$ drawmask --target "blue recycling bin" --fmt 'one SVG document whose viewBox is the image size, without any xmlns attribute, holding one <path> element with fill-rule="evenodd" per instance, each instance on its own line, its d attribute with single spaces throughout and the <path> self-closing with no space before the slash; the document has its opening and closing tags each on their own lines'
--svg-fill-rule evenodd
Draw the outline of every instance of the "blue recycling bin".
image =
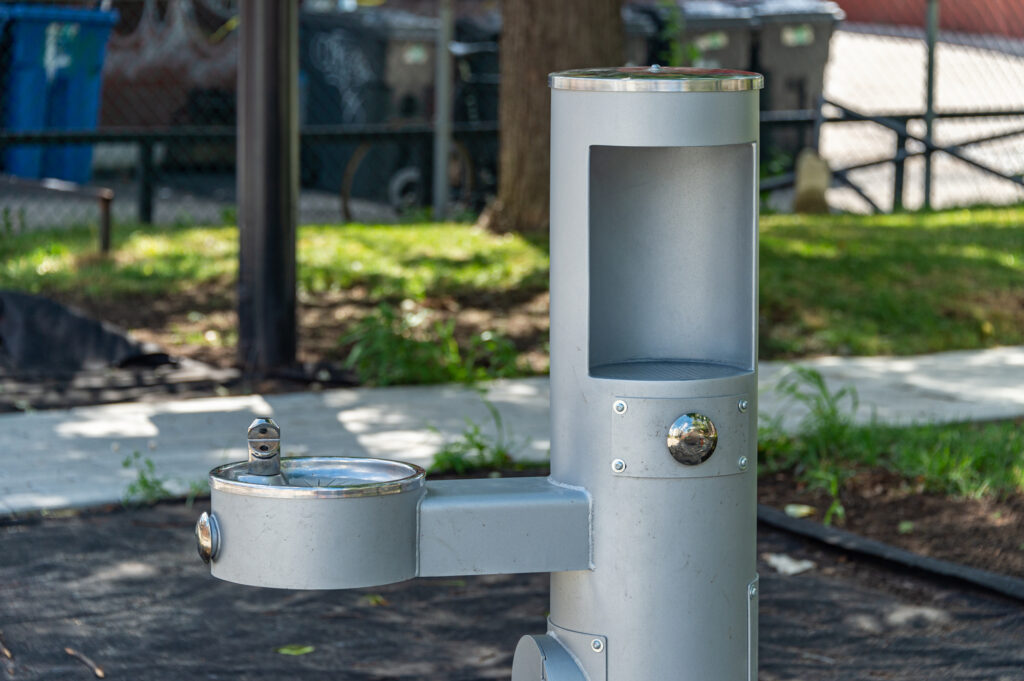
<svg viewBox="0 0 1024 681">
<path fill-rule="evenodd" d="M 6 53 L 6 74 L 2 106 L 4 128 L 13 131 L 64 130 L 94 130 L 98 120 L 102 68 L 109 34 L 118 19 L 117 11 L 97 11 L 48 5 L 0 5 L 0 31 L 4 37 L 0 49 Z M 28 178 L 52 177 L 85 184 L 91 178 L 92 145 L 20 146 L 6 148 L 3 157 L 5 172 Z"/>
</svg>

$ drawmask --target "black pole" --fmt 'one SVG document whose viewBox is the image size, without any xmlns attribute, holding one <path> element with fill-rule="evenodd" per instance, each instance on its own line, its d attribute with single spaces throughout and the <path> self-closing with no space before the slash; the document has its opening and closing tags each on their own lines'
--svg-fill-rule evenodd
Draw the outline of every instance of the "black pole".
<svg viewBox="0 0 1024 681">
<path fill-rule="evenodd" d="M 896 148 L 894 158 L 893 212 L 904 210 L 903 198 L 904 194 L 905 172 L 905 163 L 907 148 L 907 137 L 904 135 L 897 134 Z"/>
<path fill-rule="evenodd" d="M 140 155 L 138 209 L 138 218 L 141 223 L 149 224 L 153 222 L 154 165 L 153 155 L 155 146 L 149 141 L 142 141 L 139 146 Z"/>
<path fill-rule="evenodd" d="M 266 2 L 259 0 L 240 0 L 240 48 L 238 66 L 237 196 L 240 246 L 239 253 L 239 360 L 245 371 L 263 375 L 292 364 L 296 355 L 296 264 L 295 252 L 298 190 L 298 114 L 297 110 L 298 42 L 298 21 L 296 0 Z"/>
</svg>

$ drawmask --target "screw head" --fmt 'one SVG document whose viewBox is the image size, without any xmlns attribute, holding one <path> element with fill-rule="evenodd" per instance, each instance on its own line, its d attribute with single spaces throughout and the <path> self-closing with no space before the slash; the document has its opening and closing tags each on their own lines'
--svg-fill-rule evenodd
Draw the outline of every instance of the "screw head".
<svg viewBox="0 0 1024 681">
<path fill-rule="evenodd" d="M 738 467 L 742 471 L 747 471 L 749 464 L 749 460 L 747 456 L 740 456 L 737 462 Z"/>
<path fill-rule="evenodd" d="M 662 67 L 658 64 L 652 64 L 650 67 L 649 71 L 655 73 L 660 72 L 661 68 Z"/>
<path fill-rule="evenodd" d="M 621 459 L 614 459 L 611 464 L 613 472 L 617 473 L 621 473 L 625 471 L 627 466 L 625 461 Z"/>
<path fill-rule="evenodd" d="M 749 401 L 745 399 L 740 399 L 737 404 L 738 410 L 741 413 L 746 413 L 749 407 Z"/>
<path fill-rule="evenodd" d="M 616 400 L 613 404 L 613 411 L 617 414 L 623 414 L 627 412 L 628 407 L 627 403 L 623 400 Z"/>
<path fill-rule="evenodd" d="M 758 594 L 758 586 L 751 584 L 748 589 L 748 594 L 750 598 L 755 598 Z"/>
<path fill-rule="evenodd" d="M 591 641 L 591 647 L 593 651 L 598 653 L 602 652 L 604 648 L 604 644 L 602 640 L 596 638 Z"/>
</svg>

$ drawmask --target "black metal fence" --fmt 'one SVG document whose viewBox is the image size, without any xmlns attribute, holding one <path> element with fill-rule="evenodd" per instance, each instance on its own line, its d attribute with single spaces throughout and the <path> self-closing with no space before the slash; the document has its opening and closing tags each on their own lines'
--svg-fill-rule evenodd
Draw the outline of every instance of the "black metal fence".
<svg viewBox="0 0 1024 681">
<path fill-rule="evenodd" d="M 934 85 L 929 109 L 927 0 L 900 3 L 854 0 L 793 2 L 736 0 L 626 6 L 627 59 L 633 63 L 682 61 L 699 65 L 750 68 L 766 73 L 762 157 L 769 174 L 784 177 L 798 148 L 813 142 L 819 129 L 821 153 L 842 173 L 829 199 L 835 207 L 857 211 L 922 206 L 925 158 L 932 149 L 932 206 L 1020 202 L 1024 144 L 1019 133 L 1024 109 L 1024 10 L 991 0 L 1003 13 L 986 24 L 962 3 L 936 0 L 940 18 L 934 42 Z M 115 221 L 214 222 L 230 219 L 234 204 L 234 142 L 237 15 L 232 0 L 116 0 L 105 2 L 3 4 L 0 12 L 0 172 L 29 181 L 0 183 L 0 209 L 5 226 L 18 229 L 98 222 L 102 205 L 90 194 L 60 194 L 30 185 L 32 178 L 54 178 L 113 189 Z M 429 203 L 437 5 L 431 0 L 390 0 L 375 8 L 355 8 L 355 0 L 305 0 L 300 24 L 301 222 L 390 221 Z M 456 209 L 478 210 L 496 188 L 499 12 L 496 3 L 456 1 L 454 112 L 456 138 L 448 177 Z M 903 132 L 869 119 L 884 116 L 907 127 Z M 825 106 L 815 127 L 821 95 L 844 108 Z"/>
<path fill-rule="evenodd" d="M 1024 198 L 1019 174 L 1024 170 L 1024 3 L 978 0 L 967 3 L 950 0 L 839 0 L 847 19 L 831 41 L 824 93 L 827 99 L 860 115 L 861 121 L 822 126 L 821 151 L 833 168 L 852 168 L 847 175 L 866 196 L 849 187 L 834 189 L 829 203 L 845 210 L 864 211 L 873 203 L 882 209 L 960 206 L 1017 203 Z M 842 115 L 840 108 L 825 106 L 826 114 Z M 880 159 L 897 159 L 888 163 L 872 163 Z"/>
<path fill-rule="evenodd" d="M 234 206 L 237 22 L 235 3 L 215 0 L 116 0 L 97 12 L 94 4 L 19 3 L 16 10 L 0 8 L 0 172 L 23 178 L 55 178 L 114 189 L 114 220 L 214 222 L 229 218 Z M 338 221 L 342 219 L 390 220 L 429 201 L 436 19 L 421 6 L 340 12 L 335 3 L 305 2 L 300 25 L 301 221 Z M 497 32 L 488 25 L 489 15 L 467 2 L 457 25 L 454 144 L 451 183 L 456 208 L 478 209 L 494 189 L 497 146 Z M 18 183 L 0 184 L 0 203 L 7 223 L 17 229 L 95 221 L 98 209 L 91 200 Z"/>
</svg>

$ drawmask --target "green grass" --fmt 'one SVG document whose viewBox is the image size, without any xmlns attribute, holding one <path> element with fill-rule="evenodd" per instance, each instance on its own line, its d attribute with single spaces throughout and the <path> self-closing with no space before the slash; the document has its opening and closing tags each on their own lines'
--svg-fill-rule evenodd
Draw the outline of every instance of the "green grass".
<svg viewBox="0 0 1024 681">
<path fill-rule="evenodd" d="M 300 285 L 311 291 L 340 290 L 355 286 L 367 287 L 372 298 L 405 298 L 420 299 L 426 296 L 468 296 L 521 289 L 545 290 L 547 284 L 547 242 L 532 242 L 515 235 L 494 235 L 464 224 L 428 224 L 368 226 L 361 225 L 304 227 L 300 229 L 298 247 Z"/>
<path fill-rule="evenodd" d="M 105 260 L 96 255 L 96 239 L 94 230 L 87 228 L 32 232 L 6 237 L 0 241 L 0 288 L 55 295 L 67 294 L 102 299 L 144 296 L 161 297 L 210 281 L 227 281 L 237 272 L 237 230 L 232 227 L 172 228 L 147 228 L 121 226 L 114 230 L 112 256 Z"/>
<path fill-rule="evenodd" d="M 1024 208 L 981 209 L 882 216 L 811 216 L 767 215 L 761 220 L 760 346 L 763 359 L 828 354 L 855 355 L 908 354 L 1024 343 Z M 393 302 L 454 297 L 464 304 L 487 306 L 506 297 L 541 292 L 547 286 L 548 262 L 547 241 L 484 233 L 467 224 L 309 226 L 300 228 L 298 240 L 298 282 L 303 296 L 358 289 L 366 300 Z M 229 301 L 237 266 L 237 230 L 232 226 L 155 228 L 123 225 L 115 229 L 113 255 L 108 261 L 95 256 L 95 231 L 88 229 L 26 233 L 0 239 L 0 288 L 38 292 L 60 298 L 118 301 L 165 297 L 200 286 L 212 287 Z"/>
<path fill-rule="evenodd" d="M 512 457 L 524 446 L 525 442 L 509 436 L 499 409 L 480 392 L 481 399 L 492 420 L 494 434 L 487 433 L 484 428 L 470 419 L 465 418 L 466 426 L 459 437 L 446 441 L 435 455 L 428 470 L 429 474 L 438 475 L 449 474 L 462 475 L 480 472 L 487 472 L 500 475 L 501 471 L 516 470 L 520 471 L 547 468 L 548 460 L 517 460 Z"/>
<path fill-rule="evenodd" d="M 315 293 L 363 287 L 372 299 L 421 299 L 426 296 L 468 296 L 524 289 L 542 290 L 546 287 L 548 262 L 546 242 L 532 242 L 515 235 L 493 235 L 464 224 L 425 224 L 417 225 L 388 225 L 304 226 L 299 229 L 297 249 L 299 287 L 302 292 Z M 95 231 L 88 228 L 25 233 L 0 239 L 0 288 L 48 294 L 80 294 L 100 298 L 140 295 L 164 296 L 201 284 L 220 283 L 227 287 L 237 272 L 238 236 L 236 227 L 143 227 L 128 225 L 115 228 L 112 257 L 105 260 L 96 255 Z"/>
<path fill-rule="evenodd" d="M 764 475 L 787 469 L 812 487 L 824 489 L 835 501 L 830 514 L 843 514 L 837 499 L 845 483 L 859 472 L 879 468 L 898 474 L 923 490 L 960 497 L 1003 497 L 1024 492 L 1024 431 L 1021 420 L 904 426 L 873 424 L 855 425 L 851 417 L 857 403 L 856 393 L 849 387 L 830 392 L 818 372 L 798 367 L 779 387 L 779 393 L 809 407 L 808 415 L 794 432 L 783 432 L 776 423 L 762 428 L 759 434 L 760 473 Z"/>
<path fill-rule="evenodd" d="M 883 216 L 766 216 L 761 222 L 761 351 L 763 357 L 790 357 L 814 354 L 872 355 L 881 354 L 908 354 L 1024 343 L 1024 208 L 1010 208 Z"/>
</svg>

